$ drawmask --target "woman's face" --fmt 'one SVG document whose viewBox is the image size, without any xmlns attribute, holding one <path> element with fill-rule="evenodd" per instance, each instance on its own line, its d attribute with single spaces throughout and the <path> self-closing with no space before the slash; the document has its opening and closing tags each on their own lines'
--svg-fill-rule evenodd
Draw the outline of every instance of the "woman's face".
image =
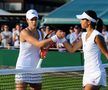
<svg viewBox="0 0 108 90">
<path fill-rule="evenodd" d="M 37 26 L 37 24 L 38 22 L 36 17 L 35 17 L 31 19 L 27 19 L 28 26 L 33 28 L 34 30 Z"/>
<path fill-rule="evenodd" d="M 84 29 L 88 28 L 89 24 L 90 26 L 90 21 L 86 19 L 83 19 L 80 21 L 82 29 Z"/>
<path fill-rule="evenodd" d="M 9 29 L 10 28 L 6 25 L 4 25 L 4 31 L 8 31 Z"/>
<path fill-rule="evenodd" d="M 65 32 L 61 30 L 57 30 L 56 35 L 59 37 L 57 38 L 61 38 L 65 37 L 66 33 Z"/>
<path fill-rule="evenodd" d="M 16 30 L 20 30 L 20 25 L 16 25 Z"/>
</svg>

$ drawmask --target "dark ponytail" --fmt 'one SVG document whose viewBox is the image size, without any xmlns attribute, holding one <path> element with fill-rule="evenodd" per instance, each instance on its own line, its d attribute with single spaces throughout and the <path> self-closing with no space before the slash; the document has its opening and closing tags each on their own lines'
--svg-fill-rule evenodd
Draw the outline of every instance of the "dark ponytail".
<svg viewBox="0 0 108 90">
<path fill-rule="evenodd" d="M 96 24 L 95 29 L 101 33 L 102 33 L 103 26 L 104 24 L 102 19 L 100 18 L 99 17 L 96 21 Z"/>
</svg>

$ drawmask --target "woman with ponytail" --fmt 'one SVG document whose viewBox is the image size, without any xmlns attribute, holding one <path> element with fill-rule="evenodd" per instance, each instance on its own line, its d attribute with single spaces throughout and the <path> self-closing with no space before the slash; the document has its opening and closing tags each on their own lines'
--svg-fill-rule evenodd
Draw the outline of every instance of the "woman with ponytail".
<svg viewBox="0 0 108 90">
<path fill-rule="evenodd" d="M 103 29 L 104 24 L 102 19 L 101 18 L 97 18 L 95 29 L 99 31 L 101 34 Z"/>
<path fill-rule="evenodd" d="M 80 20 L 81 26 L 84 29 L 86 29 L 86 32 L 83 32 L 80 40 L 77 42 L 72 46 L 69 44 L 68 43 L 65 39 L 65 38 L 59 40 L 64 44 L 64 45 L 67 50 L 72 53 L 81 48 L 81 46 L 84 54 L 84 67 L 83 84 L 83 90 L 100 90 L 101 85 L 102 86 L 106 86 L 106 72 L 104 66 L 102 65 L 101 56 L 101 51 L 108 59 L 108 53 L 105 43 L 104 39 L 101 33 L 100 32 L 102 31 L 103 23 L 101 19 L 97 17 L 96 12 L 92 10 L 88 10 L 84 12 L 82 12 L 84 13 L 80 15 L 76 15 L 76 17 Z"/>
</svg>

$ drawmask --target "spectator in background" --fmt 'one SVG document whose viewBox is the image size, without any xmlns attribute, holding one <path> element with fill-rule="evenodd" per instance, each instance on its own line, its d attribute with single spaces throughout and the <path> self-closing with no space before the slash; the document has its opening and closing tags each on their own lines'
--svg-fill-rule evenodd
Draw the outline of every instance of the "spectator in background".
<svg viewBox="0 0 108 90">
<path fill-rule="evenodd" d="M 50 31 L 50 27 L 49 26 L 45 26 L 43 33 L 43 38 L 47 37 L 46 36 Z"/>
<path fill-rule="evenodd" d="M 70 34 L 70 44 L 72 44 L 72 45 L 76 42 L 81 38 L 81 28 L 77 25 L 75 25 L 74 30 L 74 32 Z"/>
<path fill-rule="evenodd" d="M 39 29 L 42 33 L 42 37 L 44 37 L 45 31 L 45 26 L 41 26 Z"/>
<path fill-rule="evenodd" d="M 50 38 L 56 34 L 56 28 L 52 26 L 45 26 L 44 39 L 46 39 Z M 51 47 L 49 48 L 56 48 L 56 43 L 53 43 Z"/>
<path fill-rule="evenodd" d="M 3 27 L 3 31 L 1 33 L 1 37 L 2 41 L 1 39 L 1 45 L 6 48 L 10 48 L 12 41 L 12 33 L 13 32 L 9 31 L 9 29 L 8 25 L 4 25 Z"/>
<path fill-rule="evenodd" d="M 59 52 L 63 52 L 66 50 L 64 47 L 63 43 L 58 40 L 58 42 L 56 43 L 56 46 Z M 64 33 L 65 36 L 66 34 L 65 30 L 63 28 L 59 28 L 57 29 L 57 32 L 58 30 Z M 66 37 L 65 37 L 66 38 Z M 67 40 L 67 39 L 66 40 Z"/>
<path fill-rule="evenodd" d="M 52 35 L 53 30 L 54 32 L 53 28 L 52 28 L 49 26 L 45 26 L 44 38 L 47 37 L 48 38 L 49 36 L 49 39 Z"/>
<path fill-rule="evenodd" d="M 4 25 L 1 25 L 0 29 L 0 33 L 3 31 Z"/>
<path fill-rule="evenodd" d="M 72 26 L 70 26 L 69 30 L 69 34 L 67 34 L 66 38 L 69 43 L 70 43 L 70 36 L 73 32 L 74 34 L 74 27 Z"/>
<path fill-rule="evenodd" d="M 46 34 L 44 38 L 47 38 L 45 37 L 49 38 L 54 35 L 55 35 L 56 31 L 56 29 L 52 26 L 46 26 L 45 32 Z"/>
<path fill-rule="evenodd" d="M 107 28 L 104 24 L 102 31 L 103 37 L 104 37 L 107 48 L 108 50 L 108 33 Z"/>
<path fill-rule="evenodd" d="M 0 47 L 1 45 L 2 38 L 1 33 L 3 30 L 4 25 L 1 25 L 0 30 Z"/>
<path fill-rule="evenodd" d="M 20 24 L 16 24 L 15 28 L 14 28 L 12 37 L 13 43 L 15 48 L 19 48 L 20 42 L 19 43 L 19 38 L 20 32 L 22 28 L 21 28 Z"/>
</svg>

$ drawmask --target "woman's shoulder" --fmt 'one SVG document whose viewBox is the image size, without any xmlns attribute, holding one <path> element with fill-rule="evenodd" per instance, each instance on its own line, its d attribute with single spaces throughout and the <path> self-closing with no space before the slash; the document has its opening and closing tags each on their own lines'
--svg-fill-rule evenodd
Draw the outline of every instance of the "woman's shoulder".
<svg viewBox="0 0 108 90">
<path fill-rule="evenodd" d="M 94 34 L 97 35 L 101 35 L 103 34 L 98 31 L 98 30 L 94 30 Z"/>
<path fill-rule="evenodd" d="M 21 30 L 21 33 L 27 33 L 29 31 L 27 30 L 29 29 L 25 28 Z"/>
</svg>

